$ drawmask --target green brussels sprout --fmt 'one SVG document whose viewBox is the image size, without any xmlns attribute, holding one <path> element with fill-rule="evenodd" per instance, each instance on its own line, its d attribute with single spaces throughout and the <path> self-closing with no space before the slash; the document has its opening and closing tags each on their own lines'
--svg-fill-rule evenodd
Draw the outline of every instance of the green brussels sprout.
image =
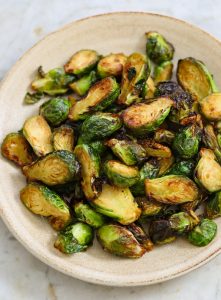
<svg viewBox="0 0 221 300">
<path fill-rule="evenodd" d="M 199 192 L 197 187 L 195 183 L 190 179 L 184 176 L 178 175 L 168 175 L 160 178 L 150 179 L 146 179 L 145 182 L 146 195 L 151 199 L 167 204 L 181 204 L 186 202 L 190 202 L 195 200 L 198 198 Z"/>
<path fill-rule="evenodd" d="M 114 154 L 123 162 L 127 165 L 134 165 L 143 161 L 146 157 L 146 152 L 144 148 L 136 142 L 128 140 L 119 140 L 115 138 L 113 138 L 106 142 L 106 146 L 110 147 Z"/>
<path fill-rule="evenodd" d="M 61 123 L 67 119 L 71 105 L 70 101 L 68 99 L 60 98 L 53 98 L 43 103 L 40 107 L 40 115 L 42 115 L 47 121 L 50 125 L 55 126 L 59 125 Z"/>
<path fill-rule="evenodd" d="M 83 120 L 89 115 L 94 112 L 97 111 L 101 111 L 105 109 L 109 106 L 115 101 L 119 94 L 120 90 L 119 86 L 115 79 L 111 77 L 107 77 L 97 82 L 90 88 L 88 93 L 86 97 L 77 102 L 72 106 L 69 114 L 69 118 L 74 121 Z"/>
<path fill-rule="evenodd" d="M 122 122 L 119 116 L 115 114 L 99 112 L 88 117 L 83 123 L 81 129 L 81 134 L 80 139 L 82 143 L 89 143 L 94 141 L 103 139 L 111 135 L 116 131 L 122 126 Z"/>
<path fill-rule="evenodd" d="M 140 218 L 141 220 L 145 220 L 147 218 L 154 216 L 156 216 L 162 213 L 165 205 L 161 203 L 150 200 L 145 197 L 140 197 L 136 198 L 136 201 L 141 210 L 141 214 Z"/>
<path fill-rule="evenodd" d="M 130 188 L 122 188 L 105 184 L 103 184 L 101 194 L 95 199 L 90 202 L 96 210 L 102 214 L 112 218 L 116 220 L 120 223 L 124 225 L 130 224 L 138 219 L 141 213 L 141 211 L 134 199 L 129 189 Z"/>
<path fill-rule="evenodd" d="M 126 228 L 122 226 L 120 226 L 116 224 L 108 224 L 110 225 L 105 225 L 99 228 L 97 232 L 97 237 L 99 242 L 105 251 L 109 252 L 112 254 L 129 258 L 138 258 L 142 256 L 146 251 L 146 249 L 139 243 L 131 232 Z"/>
<path fill-rule="evenodd" d="M 159 170 L 158 175 L 159 177 L 165 175 L 170 169 L 174 163 L 174 159 L 175 160 L 173 156 L 166 158 L 158 158 L 158 164 Z"/>
<path fill-rule="evenodd" d="M 164 61 L 155 67 L 154 72 L 154 82 L 156 86 L 159 82 L 162 82 L 170 80 L 172 76 L 173 68 L 173 63 L 170 61 Z"/>
<path fill-rule="evenodd" d="M 194 123 L 193 125 L 186 127 L 184 127 L 181 131 L 176 134 L 172 145 L 175 152 L 181 157 L 187 159 L 194 157 L 198 152 L 199 145 L 201 138 L 200 134 L 200 130 Z"/>
<path fill-rule="evenodd" d="M 154 134 L 154 138 L 155 142 L 160 143 L 171 145 L 174 139 L 175 135 L 175 133 L 169 130 L 162 128 L 160 128 L 156 130 Z"/>
<path fill-rule="evenodd" d="M 189 92 L 195 101 L 199 101 L 214 92 L 218 92 L 216 85 L 212 76 L 208 70 L 204 63 L 196 59 L 189 57 L 188 58 L 182 59 L 178 61 L 177 74 L 177 80 L 178 82 L 185 91 Z"/>
<path fill-rule="evenodd" d="M 146 52 L 148 57 L 157 64 L 159 64 L 165 61 L 169 61 L 173 59 L 174 52 L 174 48 L 172 44 L 167 41 L 162 35 L 157 32 L 154 32 L 150 31 L 145 34 L 146 38 L 147 38 L 146 47 Z"/>
<path fill-rule="evenodd" d="M 91 245 L 92 245 L 94 235 L 93 232 L 92 228 L 88 225 L 80 222 L 76 222 L 78 223 L 71 224 L 58 234 L 58 236 L 53 246 L 63 253 L 67 254 L 71 254 L 84 251 Z"/>
<path fill-rule="evenodd" d="M 147 251 L 151 251 L 153 247 L 153 243 L 152 242 L 149 238 L 144 230 L 141 226 L 140 224 L 139 227 L 136 223 L 132 223 L 128 225 L 127 224 L 127 229 L 133 234 L 136 239 Z"/>
<path fill-rule="evenodd" d="M 104 216 L 92 209 L 89 205 L 82 202 L 79 202 L 75 204 L 73 208 L 76 216 L 78 220 L 83 222 L 86 223 L 92 227 L 97 228 L 98 228 L 104 225 L 106 220 Z"/>
<path fill-rule="evenodd" d="M 149 231 L 150 237 L 154 244 L 158 244 L 160 245 L 172 242 L 176 239 L 176 236 L 172 229 L 170 225 L 170 221 L 168 220 L 163 219 L 161 220 L 155 220 L 150 223 Z"/>
<path fill-rule="evenodd" d="M 145 140 L 141 140 L 140 143 L 142 145 L 146 152 L 147 156 L 156 157 L 164 158 L 168 158 L 172 156 L 172 152 L 171 152 L 170 148 L 164 145 L 157 143 L 153 140 L 149 139 L 143 139 Z"/>
<path fill-rule="evenodd" d="M 68 87 L 71 82 L 75 79 L 75 76 L 67 74 L 66 75 L 63 69 L 64 68 L 55 68 L 43 75 L 43 78 L 39 78 L 35 80 L 32 82 L 31 87 L 36 91 L 41 93 L 45 93 L 51 96 L 59 95 L 60 94 L 64 94 L 68 91 Z"/>
<path fill-rule="evenodd" d="M 36 92 L 32 93 L 28 92 L 25 95 L 24 99 L 24 103 L 27 104 L 34 104 L 41 100 L 44 94 L 41 92 Z"/>
<path fill-rule="evenodd" d="M 213 126 L 209 124 L 207 124 L 204 128 L 203 140 L 205 145 L 213 151 L 216 157 L 219 162 L 220 164 L 221 162 L 221 147 L 219 146 L 218 139 L 215 133 Z"/>
<path fill-rule="evenodd" d="M 147 162 L 146 162 L 140 170 L 140 176 L 139 181 L 132 186 L 131 187 L 131 191 L 133 195 L 138 196 L 145 195 L 145 187 L 144 183 L 145 179 L 152 178 L 156 178 L 158 175 L 159 171 L 159 167 L 156 161 L 155 160 L 151 160 Z"/>
<path fill-rule="evenodd" d="M 97 66 L 97 71 L 99 76 L 102 78 L 110 76 L 113 76 L 118 77 L 122 75 L 123 68 L 127 60 L 127 57 L 122 53 L 119 53 L 115 54 L 110 54 L 102 58 L 99 62 Z"/>
<path fill-rule="evenodd" d="M 182 234 L 188 232 L 194 228 L 199 222 L 198 218 L 194 218 L 189 214 L 186 212 L 179 212 L 175 214 L 174 214 L 169 217 L 170 226 L 173 232 L 176 232 L 176 234 Z"/>
<path fill-rule="evenodd" d="M 59 230 L 65 227 L 71 220 L 71 216 L 69 208 L 63 200 L 56 193 L 45 186 L 35 183 L 30 183 L 20 191 L 20 198 L 23 203 L 29 210 L 35 214 L 40 215 L 45 217 L 49 217 L 49 221 L 54 229 Z"/>
<path fill-rule="evenodd" d="M 74 132 L 73 128 L 67 125 L 62 125 L 54 130 L 52 136 L 52 142 L 54 150 L 67 150 L 71 152 L 73 151 L 74 143 Z"/>
<path fill-rule="evenodd" d="M 65 65 L 64 68 L 66 73 L 69 73 L 77 75 L 81 75 L 90 72 L 96 66 L 100 58 L 100 56 L 95 50 L 85 49 L 86 50 L 81 50 L 75 53 Z"/>
<path fill-rule="evenodd" d="M 208 245 L 215 237 L 217 232 L 217 224 L 212 220 L 207 219 L 203 219 L 200 224 L 193 229 L 188 235 L 188 239 L 190 242 L 192 244 L 200 247 Z"/>
<path fill-rule="evenodd" d="M 139 172 L 137 168 L 137 167 L 132 166 L 128 166 L 118 161 L 114 160 L 108 160 L 110 161 L 106 161 L 104 167 L 104 171 L 109 180 L 116 186 L 121 187 L 129 187 L 135 184 L 139 181 Z"/>
<path fill-rule="evenodd" d="M 204 117 L 210 121 L 221 121 L 221 109 L 220 105 L 221 97 L 221 93 L 215 93 L 211 94 L 206 97 L 199 100 L 200 108 L 201 111 L 204 116 Z"/>
<path fill-rule="evenodd" d="M 219 121 L 215 124 L 215 128 L 217 133 L 217 141 L 220 148 L 221 148 L 221 121 Z"/>
<path fill-rule="evenodd" d="M 27 177 L 28 181 L 41 181 L 47 185 L 52 186 L 59 184 L 63 184 L 74 180 L 79 177 L 80 167 L 79 163 L 73 153 L 65 150 L 59 150 L 51 153 L 41 158 L 34 162 L 30 165 L 23 167 L 23 174 Z"/>
<path fill-rule="evenodd" d="M 172 165 L 171 169 L 167 172 L 167 175 L 171 174 L 172 175 L 182 175 L 188 177 L 192 177 L 195 166 L 195 162 L 194 161 L 190 159 L 191 160 L 183 160 L 179 161 Z"/>
<path fill-rule="evenodd" d="M 200 160 L 199 160 L 195 170 L 195 179 L 197 183 L 198 183 L 210 192 L 216 192 L 220 190 L 221 190 L 221 167 L 219 163 L 216 160 L 214 153 L 209 149 L 202 148 L 200 151 L 200 156 L 201 156 Z"/>
<path fill-rule="evenodd" d="M 82 180 L 81 185 L 82 183 L 82 188 L 86 198 L 90 200 L 91 200 L 98 196 L 100 191 L 99 186 L 100 164 L 100 158 L 97 152 L 94 151 L 89 145 L 83 144 L 75 147 L 74 153 L 76 156 L 81 165 Z"/>
<path fill-rule="evenodd" d="M 168 98 L 159 98 L 154 101 L 150 103 L 143 103 L 135 104 L 126 109 L 122 114 L 123 121 L 126 127 L 132 131 L 136 135 L 144 135 L 150 132 L 154 131 L 163 123 L 165 119 L 168 115 L 170 111 L 173 101 Z"/>
<path fill-rule="evenodd" d="M 88 91 L 91 86 L 96 82 L 97 78 L 96 73 L 95 71 L 91 71 L 90 73 L 85 75 L 76 81 L 70 84 L 70 88 L 76 93 L 80 96 L 84 96 Z"/>
<path fill-rule="evenodd" d="M 41 116 L 37 115 L 39 116 L 35 116 L 28 118 L 25 122 L 23 126 L 23 130 L 22 131 L 24 136 L 27 140 L 33 149 L 36 155 L 39 156 L 43 156 L 53 151 L 53 147 L 51 142 L 52 134 L 51 130 L 48 124 L 45 119 Z"/>
<path fill-rule="evenodd" d="M 103 155 L 107 148 L 103 141 L 97 140 L 99 141 L 95 141 L 89 144 L 91 148 L 101 156 L 102 155 Z"/>
<path fill-rule="evenodd" d="M 206 216 L 210 219 L 212 219 L 221 216 L 221 190 L 210 196 L 209 202 L 208 200 L 206 203 Z"/>
<path fill-rule="evenodd" d="M 7 135 L 6 136 L 3 141 L 1 147 L 1 152 L 2 156 L 3 156 L 9 160 L 13 161 L 16 165 L 20 166 L 24 166 L 29 164 L 33 162 L 34 158 L 34 155 L 31 148 L 29 144 L 22 134 L 20 133 L 11 133 Z"/>
<path fill-rule="evenodd" d="M 150 65 L 146 57 L 143 55 L 139 53 L 132 53 L 127 59 L 126 63 L 125 63 L 123 68 L 121 88 L 121 92 L 118 99 L 118 104 L 125 105 L 129 106 L 130 105 L 135 102 L 139 102 L 141 101 L 140 97 L 142 97 L 145 87 L 146 81 L 147 79 L 150 74 Z"/>
<path fill-rule="evenodd" d="M 154 98 L 154 94 L 156 89 L 154 81 L 151 76 L 149 76 L 145 84 L 144 90 L 143 92 L 143 96 L 146 100 Z"/>
</svg>

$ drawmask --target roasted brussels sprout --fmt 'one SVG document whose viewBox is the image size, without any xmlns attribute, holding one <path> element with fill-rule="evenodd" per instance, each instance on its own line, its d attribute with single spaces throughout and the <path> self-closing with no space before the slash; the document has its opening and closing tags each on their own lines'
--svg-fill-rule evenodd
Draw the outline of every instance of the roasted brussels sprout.
<svg viewBox="0 0 221 300">
<path fill-rule="evenodd" d="M 142 256 L 146 251 L 146 249 L 139 243 L 131 232 L 126 228 L 122 226 L 120 226 L 116 224 L 108 224 L 110 225 L 105 225 L 99 228 L 97 232 L 97 236 L 98 240 L 104 249 L 105 250 L 115 255 L 131 258 L 138 258 Z"/>
<path fill-rule="evenodd" d="M 164 208 L 165 205 L 161 203 L 150 200 L 145 197 L 140 197 L 136 198 L 136 201 L 141 210 L 141 214 L 140 218 L 145 220 L 147 218 L 158 215 L 162 212 L 163 212 Z"/>
<path fill-rule="evenodd" d="M 215 222 L 211 220 L 207 219 L 203 219 L 200 224 L 193 229 L 188 235 L 188 239 L 193 245 L 201 247 L 204 246 L 208 245 L 215 237 L 217 232 L 217 226 Z"/>
<path fill-rule="evenodd" d="M 1 146 L 1 152 L 3 156 L 9 160 L 13 161 L 16 165 L 21 166 L 27 165 L 31 163 L 34 159 L 34 156 L 31 148 L 29 144 L 22 134 L 20 133 L 9 133 L 4 139 Z"/>
<path fill-rule="evenodd" d="M 139 243 L 148 251 L 152 250 L 153 246 L 153 244 L 151 240 L 149 238 L 144 230 L 141 226 L 140 224 L 139 226 L 135 223 L 130 223 L 132 224 L 127 225 L 127 229 L 131 232 Z"/>
<path fill-rule="evenodd" d="M 118 53 L 116 54 L 111 54 L 102 58 L 99 62 L 97 66 L 97 71 L 99 76 L 102 78 L 110 76 L 114 76 L 117 77 L 121 76 L 123 69 L 124 66 L 126 62 L 127 58 L 123 53 Z"/>
<path fill-rule="evenodd" d="M 145 179 L 145 185 L 146 193 L 149 198 L 167 204 L 180 204 L 193 201 L 197 199 L 199 192 L 197 187 L 195 183 L 190 179 L 184 176 L 178 175 L 170 175 L 159 178 L 153 179 Z"/>
<path fill-rule="evenodd" d="M 218 192 L 212 195 L 211 196 L 209 200 L 206 204 L 206 216 L 210 219 L 212 219 L 221 216 L 221 191 L 218 191 Z"/>
<path fill-rule="evenodd" d="M 70 210 L 63 200 L 56 193 L 45 186 L 35 183 L 29 183 L 26 187 L 21 190 L 20 194 L 20 198 L 23 203 L 29 210 L 35 214 L 47 217 L 49 217 L 49 221 L 55 230 L 59 230 L 65 227 L 71 220 Z"/>
<path fill-rule="evenodd" d="M 126 165 L 118 161 L 114 160 L 108 160 L 110 161 L 106 161 L 104 167 L 104 171 L 109 180 L 115 185 L 119 187 L 129 187 L 135 184 L 139 181 L 140 176 L 137 167 L 129 166 Z"/>
<path fill-rule="evenodd" d="M 122 188 L 105 184 L 103 184 L 101 193 L 98 198 L 94 199 L 91 203 L 97 211 L 107 216 L 117 220 L 120 223 L 124 225 L 130 224 L 138 219 L 141 213 L 141 212 L 130 191 L 129 188 Z"/>
<path fill-rule="evenodd" d="M 173 68 L 173 63 L 170 61 L 165 61 L 155 67 L 154 72 L 154 82 L 156 85 L 160 82 L 162 82 L 170 80 L 172 76 Z"/>
<path fill-rule="evenodd" d="M 96 73 L 95 71 L 91 71 L 89 74 L 85 74 L 84 76 L 70 84 L 70 88 L 76 93 L 80 96 L 82 96 L 86 94 L 91 86 L 92 86 L 92 84 L 96 82 L 97 78 Z"/>
<path fill-rule="evenodd" d="M 98 112 L 87 118 L 83 123 L 81 129 L 81 134 L 80 139 L 81 143 L 89 143 L 94 141 L 103 139 L 109 136 L 119 129 L 122 125 L 122 122 L 119 116 L 115 114 Z"/>
<path fill-rule="evenodd" d="M 144 91 L 146 82 L 146 81 L 148 77 L 150 74 L 150 66 L 148 61 L 146 57 L 143 55 L 139 53 L 132 53 L 127 59 L 126 63 L 124 64 L 122 76 L 121 92 L 118 99 L 118 104 L 126 105 L 128 106 L 135 102 L 139 102 L 141 101 L 140 96 L 141 98 Z"/>
<path fill-rule="evenodd" d="M 92 227 L 97 228 L 98 228 L 104 225 L 105 221 L 105 217 L 91 208 L 88 204 L 81 202 L 79 202 L 74 205 L 74 211 L 76 216 L 78 220 L 86 223 Z"/>
<path fill-rule="evenodd" d="M 52 142 L 54 150 L 64 150 L 73 151 L 74 141 L 74 132 L 73 128 L 67 125 L 62 125 L 54 130 L 52 136 Z"/>
<path fill-rule="evenodd" d="M 158 158 L 158 163 L 159 169 L 158 176 L 162 176 L 166 174 L 170 169 L 174 163 L 174 156 L 170 156 L 172 157 L 164 158 Z"/>
<path fill-rule="evenodd" d="M 41 116 L 34 116 L 29 118 L 28 118 L 25 122 L 23 126 L 23 134 L 29 143 L 32 147 L 37 156 L 43 156 L 53 151 L 53 147 L 51 142 L 52 134 L 51 130 L 48 124 L 45 119 Z"/>
<path fill-rule="evenodd" d="M 145 140 L 141 140 L 140 143 L 142 145 L 146 152 L 147 156 L 156 157 L 164 158 L 168 158 L 172 156 L 172 152 L 171 152 L 170 148 L 164 145 L 157 143 L 153 140 L 149 139 L 143 139 Z"/>
<path fill-rule="evenodd" d="M 172 242 L 176 239 L 176 236 L 172 229 L 170 225 L 170 221 L 168 220 L 164 219 L 162 220 L 155 220 L 150 223 L 149 231 L 150 237 L 154 244 L 158 244 L 160 245 Z"/>
<path fill-rule="evenodd" d="M 35 92 L 33 93 L 27 92 L 24 98 L 24 103 L 27 104 L 34 104 L 41 100 L 43 96 L 43 93 L 41 92 Z"/>
<path fill-rule="evenodd" d="M 54 244 L 54 247 L 58 249 L 60 251 L 66 254 L 70 254 L 85 251 L 91 244 L 92 246 L 93 238 L 94 236 L 93 231 L 89 225 L 79 222 L 77 222 L 67 227 L 62 231 L 58 234 L 58 238 L 56 240 Z"/>
<path fill-rule="evenodd" d="M 140 145 L 134 141 L 126 140 L 120 140 L 113 138 L 106 142 L 106 145 L 111 148 L 111 149 L 116 156 L 127 165 L 134 165 L 143 161 L 146 157 L 146 152 L 144 148 Z"/>
<path fill-rule="evenodd" d="M 101 156 L 102 155 L 103 155 L 107 148 L 103 141 L 97 140 L 99 141 L 95 141 L 89 144 L 92 149 L 96 152 L 97 152 L 97 154 Z"/>
<path fill-rule="evenodd" d="M 115 101 L 118 96 L 120 91 L 119 86 L 115 79 L 111 77 L 107 77 L 97 82 L 90 88 L 88 93 L 86 97 L 77 102 L 72 106 L 69 114 L 69 118 L 74 121 L 81 120 L 85 119 L 91 112 L 100 111 L 101 111 L 109 106 Z"/>
<path fill-rule="evenodd" d="M 77 158 L 81 165 L 82 181 L 82 188 L 85 195 L 87 199 L 91 200 L 98 196 L 98 195 L 100 191 L 99 186 L 100 164 L 100 157 L 89 145 L 83 144 L 81 145 L 76 146 L 74 152 Z"/>
<path fill-rule="evenodd" d="M 63 68 L 57 68 L 50 70 L 47 74 L 43 74 L 43 78 L 39 78 L 33 81 L 31 85 L 33 89 L 37 91 L 38 92 L 45 93 L 49 95 L 53 96 L 66 93 L 68 91 L 68 87 L 71 82 L 75 79 L 75 76 L 67 74 L 64 72 Z"/>
<path fill-rule="evenodd" d="M 194 157 L 198 152 L 199 145 L 201 138 L 200 130 L 194 123 L 193 125 L 186 127 L 184 127 L 181 131 L 176 134 L 174 139 L 173 142 L 173 148 L 176 153 L 181 157 L 186 159 Z"/>
<path fill-rule="evenodd" d="M 197 182 L 210 192 L 215 192 L 221 190 L 221 168 L 220 164 L 216 161 L 214 153 L 211 150 L 203 148 L 200 151 L 200 156 L 201 156 L 200 160 L 199 160 L 195 170 L 195 178 Z"/>
<path fill-rule="evenodd" d="M 218 142 L 218 139 L 215 133 L 213 126 L 209 124 L 207 124 L 204 128 L 203 140 L 205 145 L 212 150 L 216 156 L 216 157 L 220 164 L 221 162 L 221 148 Z"/>
<path fill-rule="evenodd" d="M 220 105 L 221 99 L 221 93 L 214 93 L 210 95 L 209 95 L 206 97 L 199 100 L 200 108 L 201 111 L 204 116 L 210 121 L 221 121 L 221 109 Z"/>
<path fill-rule="evenodd" d="M 60 98 L 54 98 L 52 99 L 51 99 L 42 104 L 40 108 L 40 113 L 47 121 L 50 125 L 55 126 L 59 125 L 61 123 L 67 119 L 71 105 L 70 101 L 68 99 Z"/>
<path fill-rule="evenodd" d="M 130 129 L 135 135 L 144 135 L 157 129 L 163 122 L 168 115 L 170 111 L 173 101 L 168 98 L 162 98 L 159 98 L 152 102 L 147 104 L 145 103 L 141 103 L 133 105 L 125 110 L 122 114 L 123 121 L 126 127 Z"/>
<path fill-rule="evenodd" d="M 178 82 L 182 87 L 184 90 L 190 93 L 195 101 L 199 101 L 204 98 L 210 94 L 214 92 L 218 92 L 216 85 L 212 76 L 209 72 L 204 63 L 196 59 L 189 57 L 187 58 L 178 60 L 177 74 L 177 78 Z"/>
<path fill-rule="evenodd" d="M 182 234 L 187 232 L 193 229 L 199 222 L 198 217 L 194 218 L 189 214 L 186 212 L 180 212 L 170 216 L 169 219 L 170 225 L 173 232 L 176 232 L 176 234 Z"/>
<path fill-rule="evenodd" d="M 147 39 L 146 46 L 146 50 L 147 56 L 157 64 L 159 64 L 165 61 L 169 61 L 173 59 L 174 52 L 174 48 L 172 44 L 167 41 L 162 35 L 157 32 L 154 32 L 150 31 L 145 34 Z"/>
<path fill-rule="evenodd" d="M 99 54 L 96 51 L 92 50 L 84 49 L 86 50 L 81 50 L 75 53 L 65 65 L 64 68 L 66 73 L 72 73 L 70 74 L 81 75 L 90 72 L 97 64 L 100 58 Z"/>
<path fill-rule="evenodd" d="M 175 133 L 169 130 L 162 128 L 160 128 L 156 130 L 154 134 L 154 138 L 155 142 L 160 143 L 171 145 L 174 139 L 175 135 Z"/>
<path fill-rule="evenodd" d="M 177 162 L 173 165 L 172 166 L 167 173 L 169 176 L 169 174 L 174 175 L 182 175 L 188 177 L 192 177 L 193 172 L 195 167 L 195 163 L 194 160 L 188 159 L 190 160 L 182 160 Z"/>
<path fill-rule="evenodd" d="M 154 94 L 156 89 L 154 82 L 154 81 L 151 76 L 149 76 L 145 84 L 144 90 L 143 92 L 143 96 L 146 100 L 154 98 Z"/>
<path fill-rule="evenodd" d="M 65 150 L 58 150 L 60 151 L 55 151 L 41 158 L 34 162 L 30 165 L 23 167 L 23 172 L 29 181 L 41 181 L 46 184 L 50 186 L 67 183 L 67 182 L 75 180 L 79 177 L 80 167 L 79 163 L 73 153 Z"/>
</svg>

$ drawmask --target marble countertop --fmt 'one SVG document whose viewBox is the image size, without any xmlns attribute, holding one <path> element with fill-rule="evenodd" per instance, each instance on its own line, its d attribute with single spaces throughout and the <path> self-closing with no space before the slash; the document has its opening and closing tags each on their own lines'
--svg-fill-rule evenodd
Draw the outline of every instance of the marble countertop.
<svg viewBox="0 0 221 300">
<path fill-rule="evenodd" d="M 199 269 L 179 278 L 164 283 L 151 286 L 134 288 L 120 288 L 99 286 L 83 282 L 66 276 L 50 268 L 35 258 L 20 245 L 10 233 L 2 221 L 0 221 L 0 300 L 58 300 L 83 299 L 98 300 L 102 299 L 109 300 L 119 299 L 136 300 L 148 299 L 155 300 L 159 299 L 168 300 L 178 299 L 183 300 L 216 300 L 221 299 L 221 255 Z M 220 0 L 185 0 L 164 0 L 148 1 L 126 0 L 115 1 L 111 0 L 83 0 L 79 1 L 71 0 L 62 1 L 58 0 L 0 0 L 0 25 L 0 55 L 1 59 L 0 66 L 0 80 L 7 71 L 24 52 L 40 39 L 50 32 L 71 21 L 91 15 L 113 11 L 147 11 L 161 13 L 183 19 L 199 26 L 221 39 L 221 20 L 220 16 L 221 4 Z"/>
</svg>

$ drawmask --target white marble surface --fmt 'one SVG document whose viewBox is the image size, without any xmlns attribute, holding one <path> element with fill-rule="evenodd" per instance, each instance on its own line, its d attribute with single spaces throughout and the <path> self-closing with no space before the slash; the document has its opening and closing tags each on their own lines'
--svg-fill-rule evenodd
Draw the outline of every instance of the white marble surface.
<svg viewBox="0 0 221 300">
<path fill-rule="evenodd" d="M 119 288 L 98 286 L 82 282 L 68 277 L 48 267 L 29 254 L 12 236 L 0 219 L 0 300 L 58 300 L 83 299 L 98 300 L 102 299 L 109 300 L 117 299 L 124 300 L 144 299 L 183 300 L 221 300 L 221 255 L 206 265 L 191 273 L 174 280 L 148 287 L 128 288 Z M 73 20 L 90 15 L 113 11 L 148 11 L 161 13 L 181 18 L 197 25 L 221 39 L 221 20 L 220 16 L 221 6 L 221 0 L 179 0 L 157 0 L 153 1 L 123 0 L 62 0 L 0 0 L 0 78 L 4 77 L 5 73 L 24 52 L 36 42 L 48 33 Z"/>
</svg>

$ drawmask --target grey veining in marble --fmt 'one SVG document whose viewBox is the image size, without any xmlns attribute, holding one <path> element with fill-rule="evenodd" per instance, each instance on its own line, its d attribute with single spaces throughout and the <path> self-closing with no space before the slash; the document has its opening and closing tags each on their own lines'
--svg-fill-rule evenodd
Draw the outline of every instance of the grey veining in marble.
<svg viewBox="0 0 221 300">
<path fill-rule="evenodd" d="M 155 300 L 159 299 L 168 300 L 221 300 L 221 255 L 198 270 L 174 280 L 148 287 L 128 288 L 119 288 L 98 286 L 82 282 L 66 276 L 48 267 L 29 254 L 15 239 L 9 232 L 0 219 L 0 300 L 65 300 L 76 299 L 83 300 L 87 299 L 124 300 L 138 300 L 148 299 Z M 113 11 L 149 11 L 174 16 L 188 21 L 201 27 L 221 39 L 221 20 L 220 16 L 221 6 L 221 1 L 217 0 L 179 0 L 157 0 L 153 1 L 137 0 L 64 0 L 0 0 L 0 78 L 4 77 L 5 73 L 26 50 L 48 33 L 73 20 L 96 14 Z"/>
</svg>

